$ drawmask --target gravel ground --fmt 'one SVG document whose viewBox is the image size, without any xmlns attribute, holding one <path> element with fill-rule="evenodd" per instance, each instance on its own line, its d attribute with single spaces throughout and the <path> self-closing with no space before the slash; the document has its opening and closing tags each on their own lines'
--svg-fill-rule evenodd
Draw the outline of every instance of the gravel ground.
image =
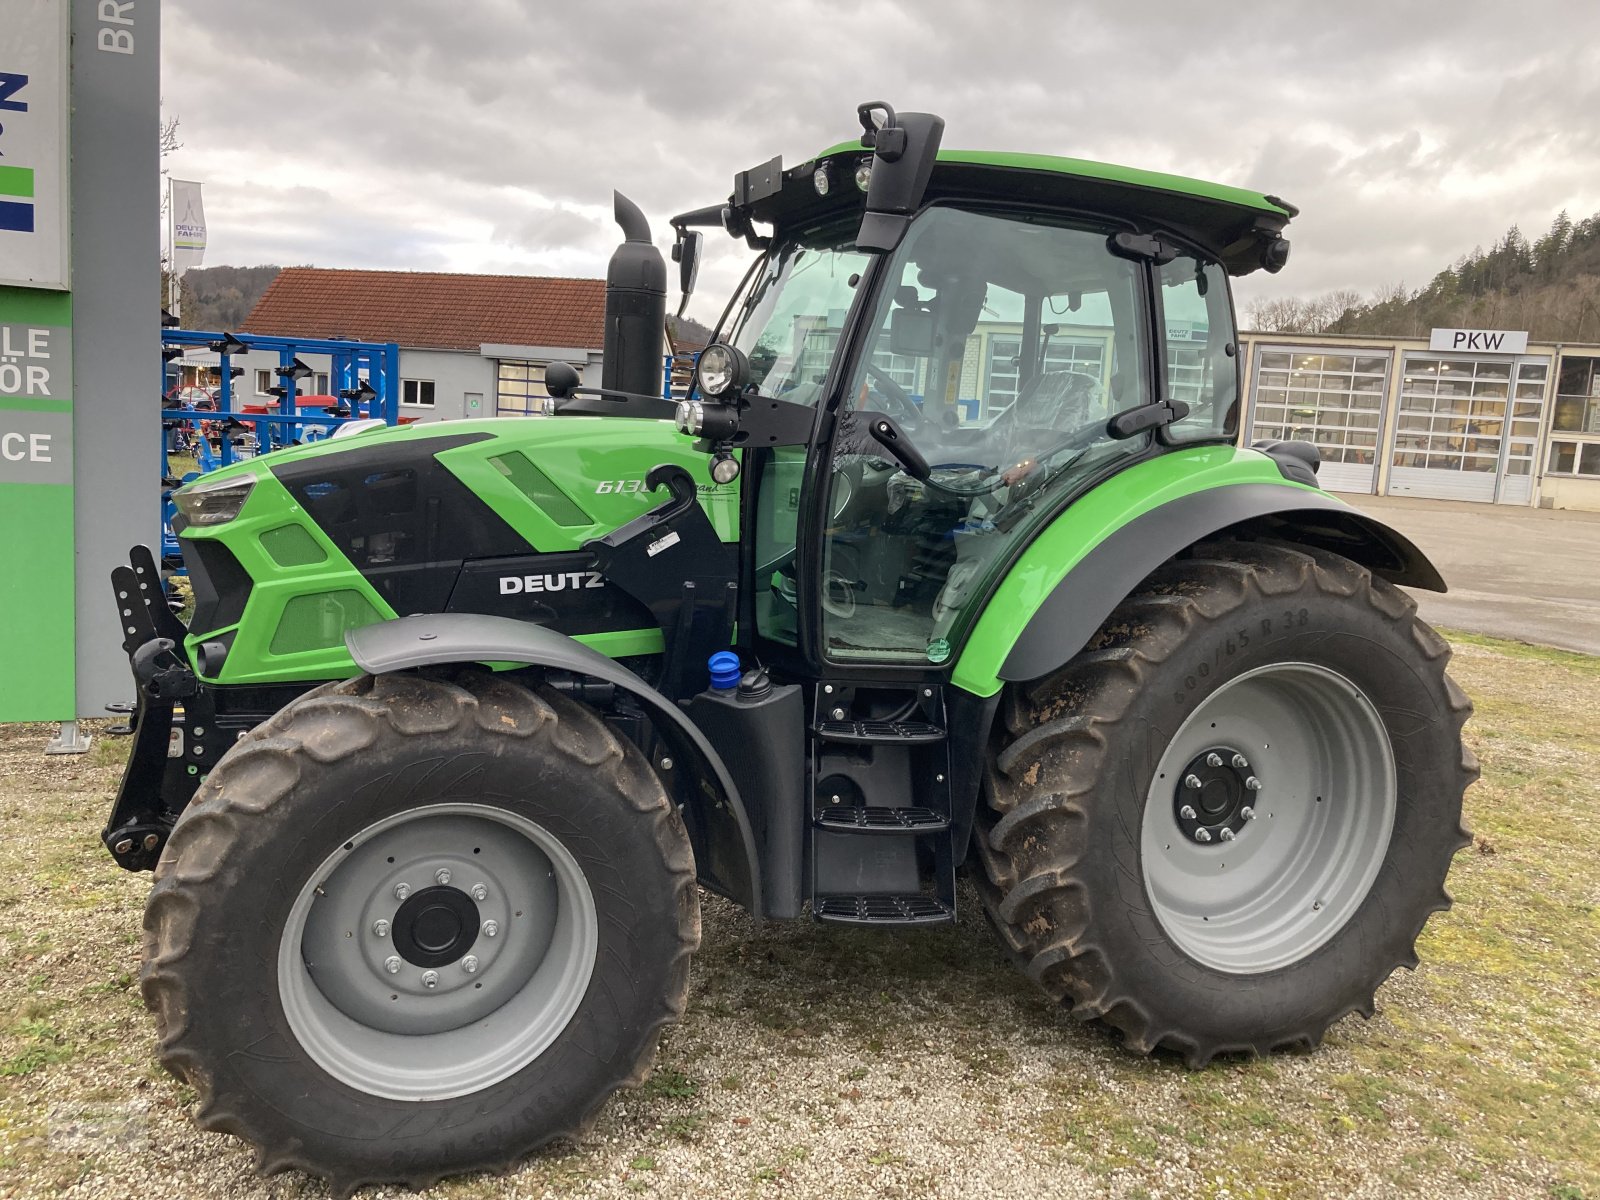
<svg viewBox="0 0 1600 1200">
<path fill-rule="evenodd" d="M 1487 770 L 1469 796 L 1469 820 L 1480 836 L 1451 874 L 1457 909 L 1432 921 L 1420 946 L 1424 966 L 1385 985 L 1375 1020 L 1346 1019 L 1315 1054 L 1223 1063 L 1192 1073 L 1167 1056 L 1139 1060 L 1045 1002 L 999 953 L 970 892 L 959 925 L 930 935 L 880 935 L 799 924 L 758 930 L 731 905 L 705 898 L 705 937 L 686 1019 L 665 1038 L 655 1073 L 642 1090 L 616 1097 L 585 1144 L 530 1159 L 509 1176 L 459 1178 L 432 1191 L 437 1197 L 654 1196 L 1117 1197 L 1440 1196 L 1600 1200 L 1600 875 L 1600 661 L 1479 640 L 1459 646 L 1455 673 L 1480 706 L 1468 733 Z M 0 1197 L 323 1197 L 326 1189 L 298 1173 L 260 1180 L 242 1142 L 198 1131 L 188 1116 L 193 1097 L 152 1060 L 153 1027 L 137 996 L 138 923 L 149 880 L 117 871 L 96 841 L 126 743 L 102 737 L 85 758 L 42 758 L 47 726 L 0 726 L 0 1014 Z"/>
</svg>

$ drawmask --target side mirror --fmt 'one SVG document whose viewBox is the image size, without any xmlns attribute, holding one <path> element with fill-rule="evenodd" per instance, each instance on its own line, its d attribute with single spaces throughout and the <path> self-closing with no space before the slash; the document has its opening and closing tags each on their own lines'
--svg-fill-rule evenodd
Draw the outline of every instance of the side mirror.
<svg viewBox="0 0 1600 1200">
<path fill-rule="evenodd" d="M 685 298 L 692 294 L 696 283 L 699 260 L 704 238 L 703 232 L 697 231 L 686 231 L 680 230 L 678 239 L 672 249 L 672 259 L 678 263 L 679 273 L 680 291 Z"/>
<path fill-rule="evenodd" d="M 935 338 L 935 319 L 932 313 L 921 309 L 897 308 L 891 313 L 888 330 L 889 349 L 892 354 L 907 357 L 927 357 L 933 353 Z"/>
<path fill-rule="evenodd" d="M 557 361 L 546 365 L 543 380 L 547 394 L 555 400 L 568 400 L 581 383 L 578 373 L 569 363 Z"/>
<path fill-rule="evenodd" d="M 857 107 L 863 129 L 862 144 L 873 149 L 864 215 L 856 239 L 857 248 L 867 251 L 894 251 L 919 206 L 933 170 L 944 127 L 944 119 L 928 113 L 896 113 L 883 101 L 871 101 Z"/>
</svg>

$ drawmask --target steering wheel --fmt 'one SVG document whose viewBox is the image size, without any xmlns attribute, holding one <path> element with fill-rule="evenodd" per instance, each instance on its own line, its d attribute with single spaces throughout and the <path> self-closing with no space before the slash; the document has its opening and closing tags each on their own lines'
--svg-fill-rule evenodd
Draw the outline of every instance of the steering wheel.
<svg viewBox="0 0 1600 1200">
<path fill-rule="evenodd" d="M 887 371 L 870 362 L 866 364 L 865 371 L 879 386 L 880 392 L 898 408 L 900 412 L 887 414 L 903 427 L 922 424 L 924 414 L 903 387 L 897 383 Z"/>
</svg>

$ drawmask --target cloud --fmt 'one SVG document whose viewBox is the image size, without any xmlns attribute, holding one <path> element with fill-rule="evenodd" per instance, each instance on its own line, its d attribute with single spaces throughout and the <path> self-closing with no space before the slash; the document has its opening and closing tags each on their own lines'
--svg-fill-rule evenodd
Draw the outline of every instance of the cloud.
<svg viewBox="0 0 1600 1200">
<path fill-rule="evenodd" d="M 164 109 L 180 118 L 183 149 L 165 161 L 173 175 L 206 181 L 212 262 L 310 261 L 325 265 L 602 275 L 616 236 L 608 214 L 612 187 L 643 206 L 665 243 L 669 215 L 726 197 L 732 173 L 781 152 L 791 164 L 852 134 L 855 103 L 872 97 L 945 116 L 950 146 L 1038 151 L 1120 162 L 1262 188 L 1300 204 L 1292 263 L 1281 275 L 1242 280 L 1240 297 L 1375 288 L 1402 278 L 1413 285 L 1514 222 L 1539 233 L 1561 207 L 1582 216 L 1600 206 L 1600 10 L 1589 0 L 1532 0 L 1515 11 L 1489 1 L 1351 0 L 1334 8 L 1301 0 L 1240 0 L 1220 7 L 1168 0 L 1105 6 L 1027 0 L 982 7 L 955 0 L 708 0 L 672 6 L 629 0 L 526 4 L 521 0 L 388 0 L 380 6 L 289 0 L 218 7 L 200 0 L 168 0 L 163 6 Z M 750 256 L 742 244 L 712 236 L 693 313 L 713 318 Z"/>
</svg>

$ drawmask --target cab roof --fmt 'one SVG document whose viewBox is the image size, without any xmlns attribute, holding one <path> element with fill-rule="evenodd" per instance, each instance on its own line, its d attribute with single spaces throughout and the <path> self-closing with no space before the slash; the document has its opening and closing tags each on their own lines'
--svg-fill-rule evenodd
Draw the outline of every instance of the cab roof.
<svg viewBox="0 0 1600 1200">
<path fill-rule="evenodd" d="M 961 199 L 1034 203 L 1071 212 L 1122 219 L 1145 231 L 1168 230 L 1211 252 L 1232 273 L 1240 276 L 1260 267 L 1260 238 L 1279 233 L 1298 210 L 1276 197 L 1245 189 L 1175 175 L 1086 160 L 1015 152 L 945 149 L 939 150 L 924 201 Z M 865 199 L 854 183 L 855 165 L 873 153 L 853 140 L 828 148 L 808 161 L 782 171 L 782 189 L 749 205 L 749 216 L 782 232 L 842 216 L 852 207 L 860 207 Z M 816 195 L 813 173 L 826 163 L 831 173 L 829 196 Z"/>
</svg>

